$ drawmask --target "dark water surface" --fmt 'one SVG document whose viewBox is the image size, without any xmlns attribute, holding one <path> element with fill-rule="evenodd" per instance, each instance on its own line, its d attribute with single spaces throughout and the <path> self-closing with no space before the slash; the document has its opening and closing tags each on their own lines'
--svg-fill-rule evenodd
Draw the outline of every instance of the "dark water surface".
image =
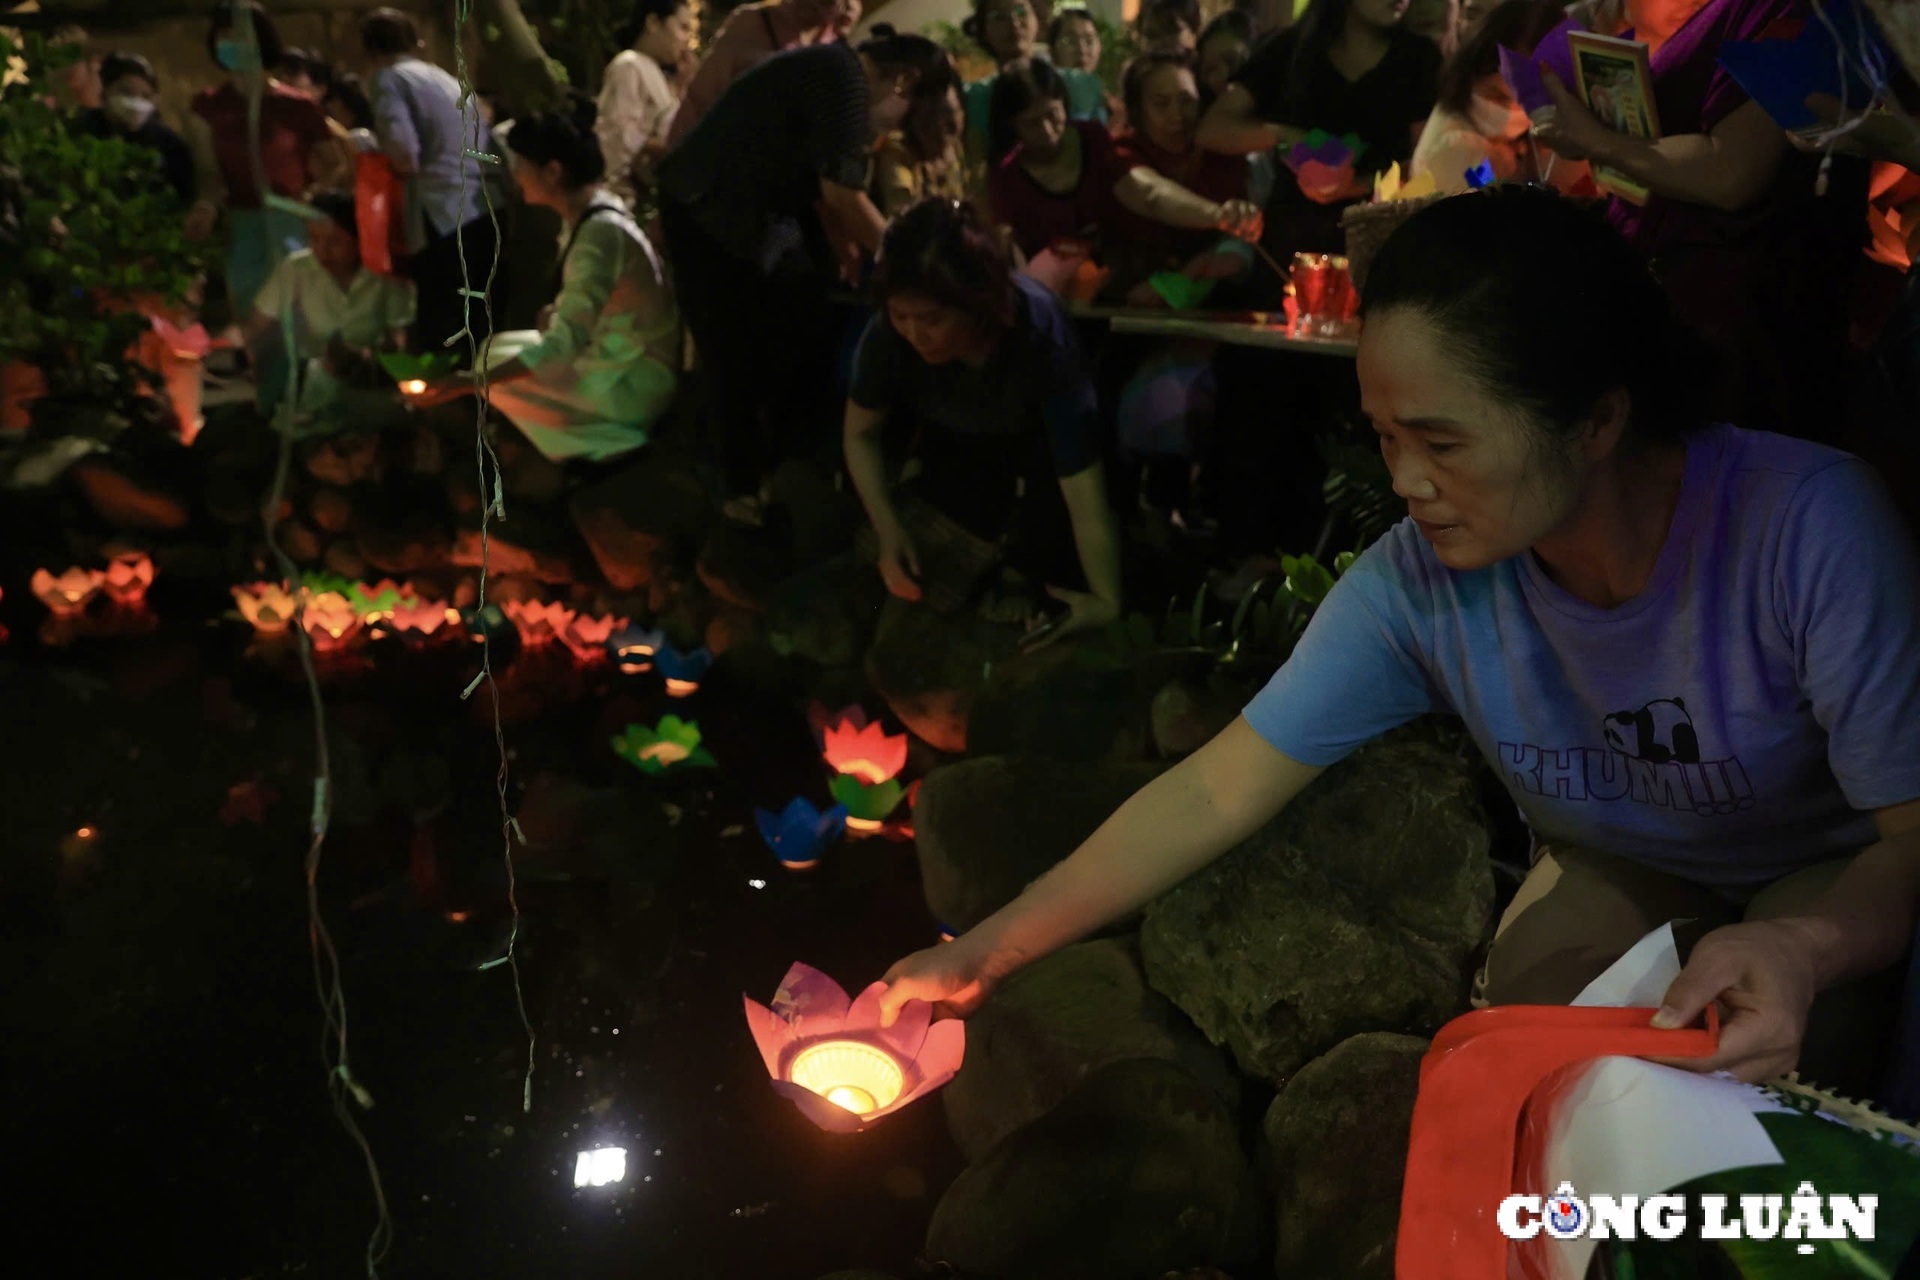
<svg viewBox="0 0 1920 1280">
<path fill-rule="evenodd" d="M 657 678 L 525 661 L 506 680 L 512 803 L 547 846 L 521 855 L 521 971 L 537 1044 L 531 1115 L 520 1110 L 526 1049 L 507 968 L 479 969 L 500 952 L 507 925 L 494 741 L 484 690 L 460 702 L 478 653 L 461 641 L 426 655 L 380 640 L 366 669 L 333 675 L 327 694 L 339 810 L 321 863 L 321 904 L 344 958 L 352 1067 L 376 1105 L 363 1114 L 397 1228 L 382 1277 L 810 1277 L 852 1265 L 910 1271 L 934 1200 L 959 1168 L 937 1100 L 919 1103 L 861 1136 L 821 1133 L 771 1091 L 743 1021 L 740 994 L 769 999 L 790 961 L 807 960 L 856 990 L 900 954 L 933 940 L 910 844 L 875 839 L 839 845 L 807 876 L 782 871 L 753 831 L 750 806 L 825 799 L 827 776 L 800 715 L 716 676 L 690 700 L 667 700 Z M 0 612 L 14 636 L 0 651 L 1 885 L 7 910 L 4 1072 L 16 1235 L 58 1243 L 36 1276 L 356 1277 L 374 1213 L 365 1168 L 329 1110 L 302 875 L 315 750 L 305 688 L 290 668 L 244 655 L 252 637 L 239 622 L 214 622 L 220 598 L 155 587 L 156 633 L 43 646 L 40 607 L 10 578 Z M 720 769 L 648 779 L 611 753 L 610 734 L 670 711 L 700 721 Z M 573 1188 L 575 1153 L 604 1144 L 627 1148 L 626 1181 L 602 1189 Z"/>
</svg>

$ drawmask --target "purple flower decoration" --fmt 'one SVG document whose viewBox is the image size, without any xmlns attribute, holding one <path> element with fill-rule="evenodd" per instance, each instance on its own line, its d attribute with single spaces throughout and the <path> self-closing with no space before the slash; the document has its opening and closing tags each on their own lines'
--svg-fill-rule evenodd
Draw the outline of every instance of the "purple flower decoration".
<svg viewBox="0 0 1920 1280">
<path fill-rule="evenodd" d="M 1469 190 L 1480 190 L 1493 185 L 1497 179 L 1490 160 L 1484 159 L 1473 167 L 1465 171 L 1463 175 Z"/>
<path fill-rule="evenodd" d="M 1290 168 L 1296 171 L 1309 162 L 1316 162 L 1333 170 L 1356 163 L 1366 145 L 1354 134 L 1335 136 L 1321 130 L 1313 130 L 1301 141 L 1293 145 L 1286 154 L 1286 161 Z"/>
<path fill-rule="evenodd" d="M 1577 80 L 1571 47 L 1567 37 L 1571 32 L 1586 29 L 1577 20 L 1569 18 L 1543 35 L 1529 55 L 1503 46 L 1499 50 L 1499 64 L 1501 73 L 1522 109 L 1529 115 L 1553 104 L 1544 84 L 1543 68 L 1553 71 L 1568 89 L 1577 92 Z"/>
<path fill-rule="evenodd" d="M 756 823 L 763 838 L 783 866 L 791 870 L 807 870 L 817 864 L 821 852 L 842 835 L 847 814 L 844 806 L 835 805 L 821 812 L 803 798 L 795 798 L 779 814 L 756 807 L 754 814 Z"/>
</svg>

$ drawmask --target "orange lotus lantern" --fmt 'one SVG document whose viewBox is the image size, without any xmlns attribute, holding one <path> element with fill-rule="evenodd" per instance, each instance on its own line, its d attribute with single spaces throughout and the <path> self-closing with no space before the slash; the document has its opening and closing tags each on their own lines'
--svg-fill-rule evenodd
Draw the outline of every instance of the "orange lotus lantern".
<svg viewBox="0 0 1920 1280">
<path fill-rule="evenodd" d="M 574 622 L 576 613 L 560 604 L 535 601 L 508 601 L 501 608 L 518 632 L 523 646 L 531 648 L 547 645 L 560 638 Z"/>
<path fill-rule="evenodd" d="M 875 786 L 894 779 L 905 766 L 908 747 L 907 735 L 888 735 L 877 721 L 855 728 L 843 721 L 823 729 L 823 748 L 826 761 L 840 774 L 855 777 L 865 784 Z"/>
<path fill-rule="evenodd" d="M 302 622 L 315 651 L 330 652 L 345 648 L 364 625 L 361 612 L 346 596 L 336 592 L 324 592 L 308 595 L 301 613 Z"/>
<path fill-rule="evenodd" d="M 230 590 L 243 617 L 260 634 L 279 634 L 289 630 L 297 609 L 297 601 L 279 582 L 260 582 L 245 586 L 235 586 Z"/>
<path fill-rule="evenodd" d="M 110 561 L 103 577 L 103 584 L 107 595 L 119 604 L 136 605 L 143 601 L 155 575 L 153 563 L 147 554 L 137 550 L 118 553 Z"/>
<path fill-rule="evenodd" d="M 610 616 L 596 617 L 578 613 L 559 635 L 560 640 L 579 662 L 586 663 L 597 662 L 607 657 L 609 652 L 609 640 L 616 631 L 624 631 L 629 625 L 629 619 Z"/>
<path fill-rule="evenodd" d="M 52 613 L 59 616 L 67 616 L 81 613 L 101 589 L 105 576 L 98 571 L 85 569 L 75 566 L 56 576 L 44 569 L 37 570 L 32 577 L 30 586 L 33 592 Z"/>
<path fill-rule="evenodd" d="M 942 1086 L 959 1070 L 964 1054 L 964 1027 L 958 1020 L 932 1021 L 930 1004 L 913 1000 L 903 1007 L 894 1027 L 880 1027 L 880 1004 L 888 984 L 876 981 L 852 1001 L 838 983 L 814 968 L 797 962 L 788 970 L 770 1008 L 743 996 L 746 1018 L 776 1091 L 789 1099 L 820 1128 L 838 1132 L 856 1132 Z"/>
</svg>

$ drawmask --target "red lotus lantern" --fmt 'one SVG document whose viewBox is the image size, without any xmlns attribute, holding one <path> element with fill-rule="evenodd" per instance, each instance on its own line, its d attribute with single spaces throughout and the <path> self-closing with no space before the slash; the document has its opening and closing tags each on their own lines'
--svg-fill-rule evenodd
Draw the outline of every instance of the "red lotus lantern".
<svg viewBox="0 0 1920 1280">
<path fill-rule="evenodd" d="M 549 604 L 537 601 L 509 601 L 502 606 L 502 610 L 517 629 L 523 646 L 530 648 L 547 645 L 562 637 L 575 620 L 576 612 L 558 603 Z"/>
<path fill-rule="evenodd" d="M 137 605 L 143 600 L 154 578 L 154 566 L 147 554 L 138 550 L 120 553 L 110 560 L 103 579 L 103 584 L 107 595 L 116 602 L 125 605 Z"/>
<path fill-rule="evenodd" d="M 616 631 L 624 631 L 629 625 L 629 619 L 610 616 L 599 617 L 577 614 L 559 635 L 559 639 L 579 662 L 592 663 L 607 657 L 609 640 Z"/>
<path fill-rule="evenodd" d="M 878 722 L 853 727 L 844 720 L 838 724 L 825 727 L 822 735 L 825 760 L 840 774 L 853 776 L 866 785 L 875 786 L 895 778 L 905 766 L 908 747 L 907 735 L 888 735 Z"/>
<path fill-rule="evenodd" d="M 104 575 L 96 571 L 75 566 L 56 576 L 45 569 L 36 570 L 31 580 L 31 590 L 53 614 L 63 616 L 77 614 L 83 611 L 102 587 Z"/>
<path fill-rule="evenodd" d="M 336 592 L 324 592 L 307 596 L 302 612 L 302 623 L 316 652 L 332 652 L 344 649 L 364 625 L 361 613 L 347 597 Z"/>
</svg>

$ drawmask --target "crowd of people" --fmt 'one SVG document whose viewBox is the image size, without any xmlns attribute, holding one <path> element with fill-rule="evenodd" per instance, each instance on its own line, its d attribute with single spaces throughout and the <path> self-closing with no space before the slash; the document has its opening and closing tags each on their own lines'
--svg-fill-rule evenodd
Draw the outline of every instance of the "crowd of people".
<svg viewBox="0 0 1920 1280">
<path fill-rule="evenodd" d="M 1426 708 L 1465 714 L 1492 758 L 1530 732 L 1507 694 L 1532 678 L 1499 665 L 1588 643 L 1552 629 L 1514 649 L 1543 592 L 1585 619 L 1674 577 L 1660 549 L 1670 521 L 1727 517 L 1759 546 L 1783 520 L 1808 539 L 1836 533 L 1842 507 L 1891 523 L 1843 540 L 1846 556 L 1799 550 L 1748 648 L 1701 618 L 1681 630 L 1734 665 L 1762 664 L 1712 715 L 1725 736 L 1768 725 L 1745 770 L 1786 797 L 1832 743 L 1833 784 L 1780 819 L 1766 798 L 1738 821 L 1815 834 L 1788 851 L 1757 833 L 1738 873 L 1681 856 L 1705 829 L 1579 821 L 1534 805 L 1535 827 L 1563 833 L 1566 875 L 1632 898 L 1633 876 L 1582 851 L 1603 848 L 1734 900 L 1881 836 L 1894 850 L 1844 878 L 1850 942 L 1792 954 L 1832 980 L 1893 962 L 1896 924 L 1872 915 L 1875 894 L 1911 909 L 1910 817 L 1920 690 L 1895 680 L 1868 699 L 1842 657 L 1787 659 L 1858 620 L 1845 637 L 1914 669 L 1912 559 L 1853 553 L 1906 545 L 1891 510 L 1836 480 L 1816 513 L 1754 479 L 1822 473 L 1818 445 L 1703 430 L 1712 421 L 1828 444 L 1852 438 L 1851 390 L 1878 375 L 1880 403 L 1912 408 L 1911 297 L 1862 324 L 1870 167 L 1913 163 L 1904 134 L 1864 127 L 1817 147 L 1786 133 L 1717 61 L 1721 46 L 1810 19 L 1806 0 L 1687 0 L 1644 16 L 1622 0 L 1454 2 L 1429 31 L 1411 29 L 1408 0 L 1236 4 L 1143 0 L 1128 31 L 1071 2 L 973 0 L 961 52 L 876 24 L 859 40 L 860 0 L 767 0 L 735 9 L 699 47 L 691 0 L 640 0 L 598 90 L 532 110 L 468 101 L 404 13 L 379 9 L 362 20 L 357 76 L 281 43 L 266 12 L 245 0 L 217 11 L 184 138 L 155 119 L 156 71 L 137 55 L 108 53 L 76 127 L 155 149 L 191 236 L 222 237 L 224 294 L 267 406 L 302 431 L 307 470 L 321 487 L 429 486 L 456 447 L 430 425 L 434 406 L 484 394 L 508 492 L 556 511 L 563 544 L 580 501 L 674 436 L 702 459 L 722 522 L 776 557 L 791 548 L 773 477 L 796 458 L 843 472 L 870 517 L 868 552 L 893 596 L 1019 624 L 1053 611 L 1044 644 L 1112 622 L 1124 608 L 1123 544 L 1135 521 L 1160 521 L 1211 547 L 1217 590 L 1235 599 L 1319 527 L 1313 435 L 1338 413 L 1374 421 L 1399 495 L 1427 522 L 1403 526 L 1237 732 L 1155 786 L 976 944 L 904 968 L 903 990 L 954 996 L 1113 915 L 1218 850 L 1363 738 Z M 1256 353 L 1187 340 L 1110 341 L 1079 323 L 1076 302 L 1165 309 L 1191 290 L 1222 311 L 1281 311 L 1295 253 L 1343 251 L 1343 218 L 1392 166 L 1445 196 L 1390 239 L 1363 294 L 1360 384 Z M 1623 134 L 1549 72 L 1550 108 L 1527 111 L 1501 67 L 1567 22 L 1616 35 L 1646 16 L 1658 137 Z M 561 240 L 536 323 L 490 333 L 498 238 L 530 209 L 557 220 Z M 1545 915 L 1520 915 L 1489 966 L 1495 992 L 1573 993 L 1587 968 L 1544 976 L 1522 954 Z M 305 549 L 344 573 L 389 538 L 370 513 L 356 543 L 329 517 Z M 1823 621 L 1821 573 L 1862 564 L 1878 612 Z M 381 352 L 450 357 L 404 397 L 370 370 Z M 1294 147 L 1332 137 L 1350 153 L 1338 182 L 1304 181 Z M 1503 588 L 1470 599 L 1438 573 L 1523 562 Z M 1508 417 L 1553 424 L 1551 457 L 1489 432 Z M 1783 941 L 1756 923 L 1730 927 L 1726 966 Z M 1595 685 L 1635 707 L 1669 694 L 1621 679 Z M 592 564 L 617 581 L 617 539 L 587 535 Z M 244 477 L 258 443 L 228 440 L 213 453 Z M 1538 700 L 1577 713 L 1594 689 L 1553 687 Z M 1672 652 L 1671 683 L 1693 689 L 1701 655 Z M 1361 698 L 1346 673 L 1382 637 Z M 451 510 L 481 505 L 462 462 Z M 1646 192 L 1632 200 L 1595 186 L 1602 170 Z M 385 226 L 365 225 L 378 192 L 394 195 Z M 365 511 L 416 511 L 390 492 Z"/>
</svg>

